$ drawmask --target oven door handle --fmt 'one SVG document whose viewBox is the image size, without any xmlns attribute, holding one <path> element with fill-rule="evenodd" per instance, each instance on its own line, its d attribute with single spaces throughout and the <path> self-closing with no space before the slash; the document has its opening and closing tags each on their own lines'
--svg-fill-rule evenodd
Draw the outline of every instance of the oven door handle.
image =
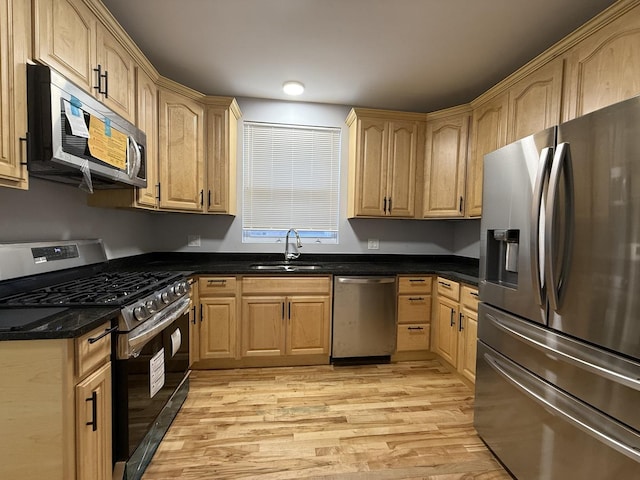
<svg viewBox="0 0 640 480">
<path fill-rule="evenodd" d="M 182 298 L 177 302 L 164 309 L 153 317 L 149 319 L 133 331 L 128 334 L 120 335 L 118 341 L 118 349 L 117 356 L 119 360 L 125 360 L 139 355 L 145 345 L 153 338 L 174 321 L 189 311 L 191 299 L 189 295 Z"/>
</svg>

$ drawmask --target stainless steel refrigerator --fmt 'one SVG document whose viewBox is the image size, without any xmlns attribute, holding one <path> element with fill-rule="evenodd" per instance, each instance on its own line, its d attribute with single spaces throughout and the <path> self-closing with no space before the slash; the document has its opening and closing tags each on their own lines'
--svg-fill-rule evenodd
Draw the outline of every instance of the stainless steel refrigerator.
<svg viewBox="0 0 640 480">
<path fill-rule="evenodd" d="M 480 294 L 475 413 L 475 427 L 483 440 L 517 479 L 621 479 L 640 478 L 640 97 L 610 106 L 515 142 L 485 156 L 483 210 L 481 225 Z"/>
</svg>

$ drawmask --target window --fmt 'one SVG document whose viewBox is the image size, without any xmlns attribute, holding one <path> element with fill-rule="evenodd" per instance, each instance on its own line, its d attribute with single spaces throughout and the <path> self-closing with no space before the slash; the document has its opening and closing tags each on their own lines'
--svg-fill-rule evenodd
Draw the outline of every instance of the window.
<svg viewBox="0 0 640 480">
<path fill-rule="evenodd" d="M 273 243 L 283 238 L 289 228 L 296 228 L 301 237 L 321 243 L 337 243 L 339 212 L 339 185 L 341 129 L 337 128 L 244 122 L 243 186 L 243 243 Z"/>
</svg>

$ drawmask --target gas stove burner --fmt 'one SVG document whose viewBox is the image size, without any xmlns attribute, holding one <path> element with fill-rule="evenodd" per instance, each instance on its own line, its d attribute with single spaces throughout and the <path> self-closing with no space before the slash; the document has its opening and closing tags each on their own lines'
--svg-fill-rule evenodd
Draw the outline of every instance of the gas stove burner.
<svg viewBox="0 0 640 480">
<path fill-rule="evenodd" d="M 109 272 L 61 283 L 0 299 L 0 305 L 21 307 L 58 306 L 104 306 L 113 305 L 120 306 L 129 304 L 138 298 L 163 288 L 182 279 L 182 275 L 174 272 Z"/>
</svg>

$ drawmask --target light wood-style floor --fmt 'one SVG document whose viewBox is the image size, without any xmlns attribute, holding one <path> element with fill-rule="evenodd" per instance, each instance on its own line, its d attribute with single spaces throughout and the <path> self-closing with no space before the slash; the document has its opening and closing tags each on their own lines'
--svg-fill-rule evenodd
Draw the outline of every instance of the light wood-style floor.
<svg viewBox="0 0 640 480">
<path fill-rule="evenodd" d="M 473 427 L 473 392 L 462 380 L 436 360 L 393 364 L 340 367 L 336 366 L 267 368 L 219 371 L 192 371 L 189 396 L 156 453 L 142 480 L 193 479 L 329 479 L 344 480 L 433 479 L 441 480 L 472 479 L 494 480 L 510 478 L 480 440 Z"/>
</svg>

